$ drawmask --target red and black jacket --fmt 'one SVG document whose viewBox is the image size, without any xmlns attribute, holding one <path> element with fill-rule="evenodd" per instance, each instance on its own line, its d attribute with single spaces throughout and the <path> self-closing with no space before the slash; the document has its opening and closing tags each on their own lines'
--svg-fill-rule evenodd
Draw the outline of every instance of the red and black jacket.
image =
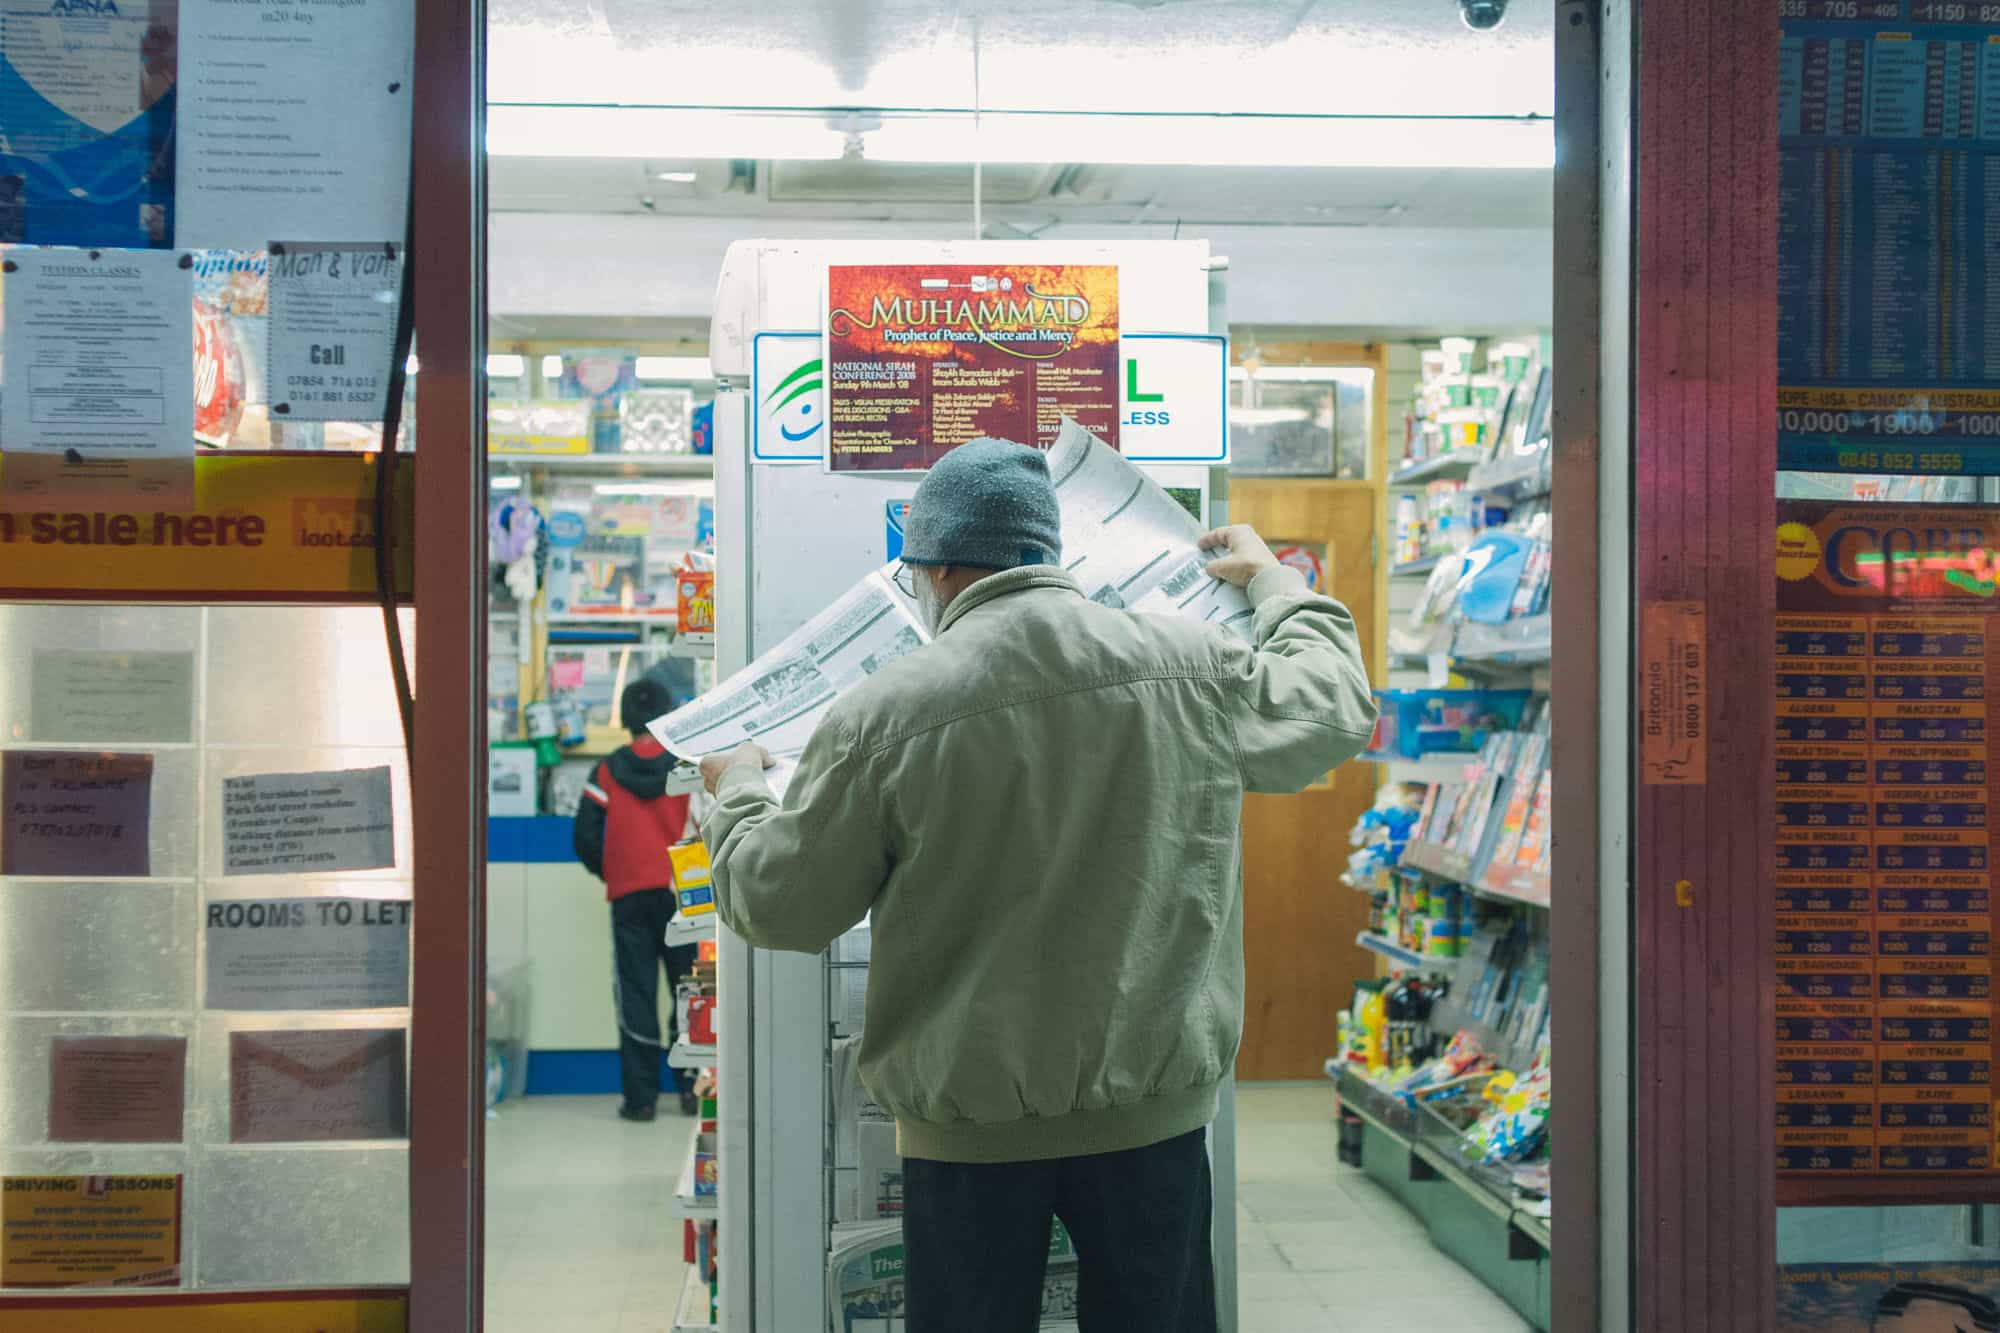
<svg viewBox="0 0 2000 1333">
<path fill-rule="evenodd" d="M 683 839 L 687 825 L 689 798 L 665 795 L 666 782 L 675 760 L 650 735 L 617 750 L 597 766 L 585 788 L 574 822 L 574 847 L 581 864 L 605 881 L 608 901 L 636 892 L 672 888 L 673 878 L 668 848 Z"/>
</svg>

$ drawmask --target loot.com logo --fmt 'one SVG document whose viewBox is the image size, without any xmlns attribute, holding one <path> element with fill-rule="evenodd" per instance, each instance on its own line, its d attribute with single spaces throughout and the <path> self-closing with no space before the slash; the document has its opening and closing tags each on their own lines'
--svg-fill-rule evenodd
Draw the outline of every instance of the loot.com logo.
<svg viewBox="0 0 2000 1333">
<path fill-rule="evenodd" d="M 292 524 L 295 545 L 305 547 L 371 548 L 377 544 L 372 509 L 362 501 L 340 498 L 298 498 L 292 503 Z"/>
</svg>

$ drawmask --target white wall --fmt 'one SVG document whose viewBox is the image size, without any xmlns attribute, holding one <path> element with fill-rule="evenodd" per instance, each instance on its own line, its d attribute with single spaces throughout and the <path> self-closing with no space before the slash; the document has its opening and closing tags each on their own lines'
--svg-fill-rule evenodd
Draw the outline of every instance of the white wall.
<svg viewBox="0 0 2000 1333">
<path fill-rule="evenodd" d="M 1294 227 L 1190 227 L 1182 236 L 1203 235 L 1230 261 L 1229 313 L 1234 324 L 1308 325 L 1410 335 L 1546 327 L 1550 321 L 1552 263 L 1550 235 L 1545 230 Z M 790 227 L 715 218 L 661 218 L 594 214 L 498 213 L 490 222 L 490 309 L 495 318 L 586 317 L 707 318 L 724 251 L 731 241 L 759 234 L 817 238 L 941 238 L 936 224 L 811 219 Z M 1173 227 L 1121 227 L 1117 235 L 1135 239 L 1168 238 Z M 1083 236 L 1085 231 L 1052 231 L 1044 235 Z"/>
</svg>

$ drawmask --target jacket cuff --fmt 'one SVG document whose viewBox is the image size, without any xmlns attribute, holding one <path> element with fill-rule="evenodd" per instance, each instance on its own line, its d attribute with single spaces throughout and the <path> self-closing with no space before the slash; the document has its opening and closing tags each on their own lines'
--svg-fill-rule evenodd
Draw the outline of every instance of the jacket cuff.
<svg viewBox="0 0 2000 1333">
<path fill-rule="evenodd" d="M 1254 609 L 1273 597 L 1310 595 L 1302 572 L 1294 568 L 1280 564 L 1261 572 L 1252 579 L 1246 590 L 1248 601 Z"/>
<path fill-rule="evenodd" d="M 762 796 L 766 800 L 775 801 L 761 769 L 752 764 L 737 764 L 726 768 L 718 780 L 715 799 L 718 806 L 730 796 L 739 793 Z"/>
</svg>

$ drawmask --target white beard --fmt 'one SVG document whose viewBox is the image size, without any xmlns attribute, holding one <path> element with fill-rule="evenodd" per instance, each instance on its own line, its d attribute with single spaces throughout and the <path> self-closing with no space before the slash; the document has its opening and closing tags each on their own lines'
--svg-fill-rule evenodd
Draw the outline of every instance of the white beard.
<svg viewBox="0 0 2000 1333">
<path fill-rule="evenodd" d="M 939 597 L 932 575 L 924 571 L 914 581 L 915 597 L 926 632 L 934 638 L 938 632 L 939 625 L 949 604 Z"/>
</svg>

